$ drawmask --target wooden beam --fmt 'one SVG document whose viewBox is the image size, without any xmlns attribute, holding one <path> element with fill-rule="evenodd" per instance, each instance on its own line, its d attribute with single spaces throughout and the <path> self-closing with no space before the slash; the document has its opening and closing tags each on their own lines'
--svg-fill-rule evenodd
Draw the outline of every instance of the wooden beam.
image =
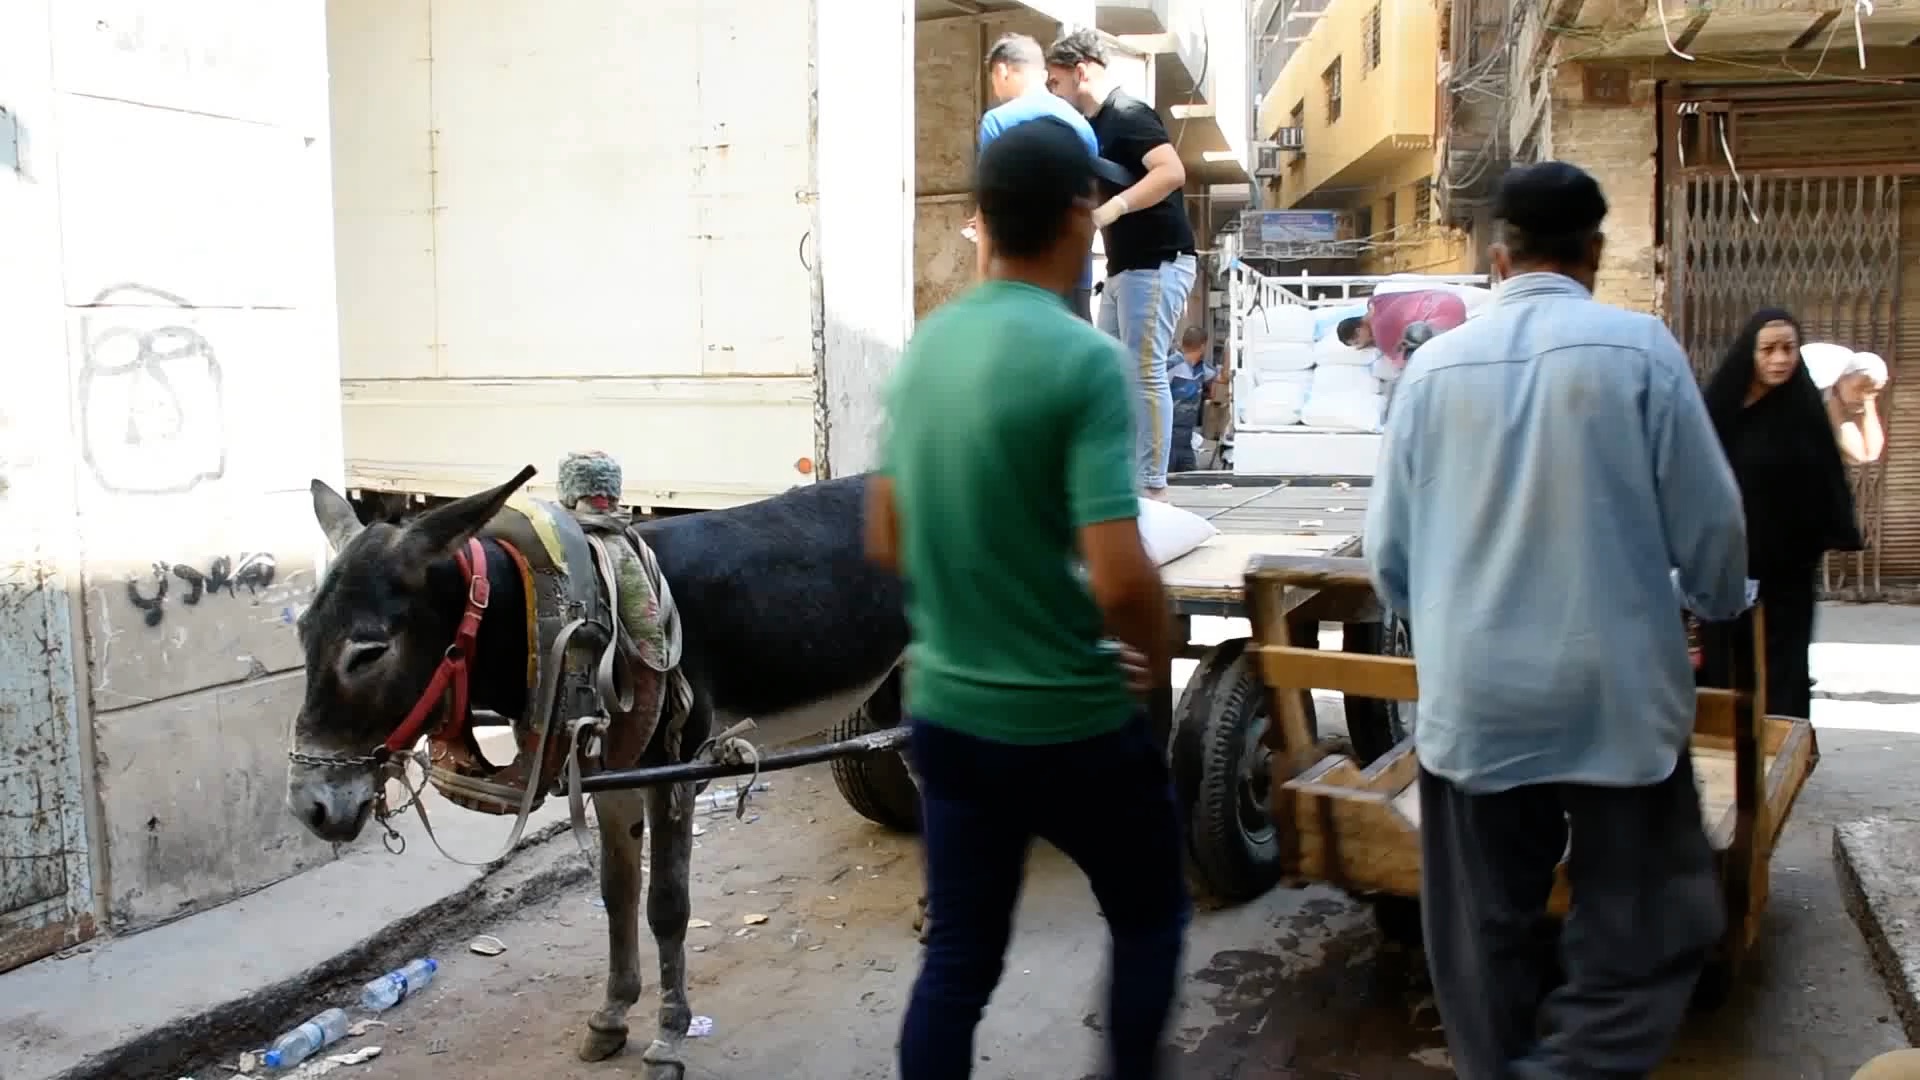
<svg viewBox="0 0 1920 1080">
<path fill-rule="evenodd" d="M 1418 697 L 1416 665 L 1412 659 L 1287 646 L 1255 645 L 1265 682 L 1278 695 L 1286 691 L 1302 689 L 1334 690 L 1360 697 L 1391 701 L 1416 701 Z"/>
<path fill-rule="evenodd" d="M 1701 33 L 1712 14 L 1712 9 L 1708 8 L 1700 11 L 1691 18 L 1674 41 L 1675 50 L 1685 51 L 1695 38 Z M 1838 12 L 1828 12 L 1829 17 Z"/>
<path fill-rule="evenodd" d="M 1787 46 L 1788 52 L 1809 47 L 1810 43 L 1836 19 L 1840 12 L 1837 8 L 1822 13 L 1815 18 L 1804 31 Z"/>
<path fill-rule="evenodd" d="M 1371 576 L 1366 561 L 1359 557 L 1324 557 L 1293 555 L 1261 555 L 1255 557 L 1248 572 L 1249 584 L 1275 584 L 1311 588 L 1372 588 Z"/>
</svg>

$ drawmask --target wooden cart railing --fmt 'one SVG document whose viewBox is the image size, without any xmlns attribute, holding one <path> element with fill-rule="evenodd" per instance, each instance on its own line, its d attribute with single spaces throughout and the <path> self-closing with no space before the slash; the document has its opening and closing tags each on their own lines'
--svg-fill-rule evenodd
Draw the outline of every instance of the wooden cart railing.
<svg viewBox="0 0 1920 1080">
<path fill-rule="evenodd" d="M 1281 557 L 1257 558 L 1248 571 L 1246 591 L 1254 648 L 1277 721 L 1267 729 L 1274 768 L 1271 808 L 1293 875 L 1341 886 L 1356 894 L 1419 896 L 1418 765 L 1411 736 L 1367 768 L 1312 741 L 1306 711 L 1312 704 L 1303 690 L 1322 689 L 1386 700 L 1417 701 L 1417 667 L 1413 659 L 1316 650 L 1296 646 L 1315 628 L 1289 624 L 1287 590 L 1309 589 L 1353 595 L 1373 590 L 1365 562 L 1357 558 Z M 1735 670 L 1742 691 L 1698 690 L 1692 747 L 1708 833 L 1719 863 L 1729 920 L 1721 961 L 1731 973 L 1752 942 L 1768 897 L 1769 864 L 1777 838 L 1819 754 L 1808 721 L 1764 715 L 1764 618 L 1758 608 L 1751 615 L 1755 646 L 1748 670 Z M 1551 907 L 1564 914 L 1569 899 L 1563 865 Z"/>
</svg>

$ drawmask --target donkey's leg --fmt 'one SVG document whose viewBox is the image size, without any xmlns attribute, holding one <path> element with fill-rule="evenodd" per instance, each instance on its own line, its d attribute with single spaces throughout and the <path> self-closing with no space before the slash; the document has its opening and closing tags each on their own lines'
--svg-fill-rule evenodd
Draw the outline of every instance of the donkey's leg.
<svg viewBox="0 0 1920 1080">
<path fill-rule="evenodd" d="M 593 799 L 599 828 L 601 846 L 600 885 L 608 923 L 609 964 L 605 1002 L 589 1019 L 587 1032 L 577 1054 L 585 1061 L 600 1061 L 622 1050 L 628 1039 L 628 1013 L 640 996 L 642 988 L 639 952 L 639 911 L 643 874 L 641 857 L 645 802 L 641 792 L 623 791 L 598 794 Z"/>
<path fill-rule="evenodd" d="M 656 1080 L 677 1080 L 685 1075 L 680 1053 L 692 1019 L 687 990 L 685 935 L 689 921 L 694 791 L 692 784 L 673 784 L 647 790 L 647 811 L 651 841 L 652 876 L 647 895 L 647 917 L 658 951 L 661 1000 L 656 1037 L 643 1056 Z"/>
</svg>

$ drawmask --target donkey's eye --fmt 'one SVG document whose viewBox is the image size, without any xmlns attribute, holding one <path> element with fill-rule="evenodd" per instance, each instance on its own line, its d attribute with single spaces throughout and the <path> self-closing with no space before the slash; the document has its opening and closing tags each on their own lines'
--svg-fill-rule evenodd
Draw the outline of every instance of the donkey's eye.
<svg viewBox="0 0 1920 1080">
<path fill-rule="evenodd" d="M 343 652 L 342 669 L 349 674 L 358 674 L 386 654 L 389 647 L 388 643 L 381 641 L 356 641 L 348 643 Z"/>
</svg>

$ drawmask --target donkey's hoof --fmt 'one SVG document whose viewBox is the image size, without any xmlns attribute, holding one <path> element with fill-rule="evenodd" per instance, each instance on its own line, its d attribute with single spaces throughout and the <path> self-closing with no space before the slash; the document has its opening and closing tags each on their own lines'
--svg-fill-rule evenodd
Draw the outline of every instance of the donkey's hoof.
<svg viewBox="0 0 1920 1080">
<path fill-rule="evenodd" d="M 605 1060 L 620 1052 L 628 1042 L 628 1029 L 605 1030 L 590 1026 L 578 1050 L 578 1055 L 581 1060 L 589 1062 L 596 1062 Z"/>
<path fill-rule="evenodd" d="M 661 1040 L 654 1040 L 643 1054 L 643 1060 L 646 1064 L 645 1077 L 649 1080 L 685 1080 L 685 1065 L 677 1059 L 677 1050 Z"/>
</svg>

